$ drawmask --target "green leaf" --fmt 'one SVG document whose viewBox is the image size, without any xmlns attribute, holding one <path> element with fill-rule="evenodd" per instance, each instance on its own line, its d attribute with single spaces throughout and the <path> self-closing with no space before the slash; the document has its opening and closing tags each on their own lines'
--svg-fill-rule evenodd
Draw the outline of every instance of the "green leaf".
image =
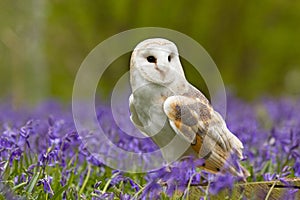
<svg viewBox="0 0 300 200">
<path fill-rule="evenodd" d="M 37 172 L 32 178 L 30 182 L 29 183 L 27 191 L 30 193 L 31 193 L 37 182 L 40 175 L 40 172 Z"/>
<path fill-rule="evenodd" d="M 64 191 L 68 189 L 68 185 L 66 184 L 65 186 L 61 188 L 56 192 L 54 194 L 52 198 L 51 199 L 51 200 L 60 199 L 61 195 Z"/>
<path fill-rule="evenodd" d="M 7 161 L 4 166 L 5 169 L 2 176 L 3 178 L 1 179 L 6 180 L 9 178 L 10 173 L 10 169 L 9 162 Z"/>
<path fill-rule="evenodd" d="M 79 195 L 82 193 L 89 179 L 91 170 L 91 166 L 89 165 L 88 164 L 88 168 L 86 177 L 79 192 Z"/>
</svg>

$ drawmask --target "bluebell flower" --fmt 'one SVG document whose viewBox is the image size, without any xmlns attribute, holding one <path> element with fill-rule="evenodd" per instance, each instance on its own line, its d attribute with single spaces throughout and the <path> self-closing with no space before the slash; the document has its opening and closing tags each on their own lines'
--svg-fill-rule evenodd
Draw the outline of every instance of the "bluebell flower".
<svg viewBox="0 0 300 200">
<path fill-rule="evenodd" d="M 161 185 L 160 185 L 155 181 L 150 181 L 152 182 L 148 182 L 143 191 L 140 197 L 142 200 L 153 199 L 159 199 L 161 195 L 162 189 Z"/>
<path fill-rule="evenodd" d="M 113 194 L 115 193 L 101 193 L 96 196 L 94 196 L 93 195 L 92 200 L 105 200 L 103 199 L 108 200 L 114 200 L 115 195 Z"/>
<path fill-rule="evenodd" d="M 46 174 L 45 178 L 41 179 L 37 182 L 37 186 L 42 184 L 45 192 L 50 194 L 53 195 L 54 195 L 53 191 L 51 187 L 52 177 L 47 175 Z"/>
<path fill-rule="evenodd" d="M 75 174 L 76 182 L 80 188 L 87 172 L 85 171 L 79 175 L 80 167 L 84 166 L 87 162 L 91 164 L 92 170 L 98 170 L 97 175 L 102 176 L 107 169 L 102 161 L 93 156 L 82 143 L 74 125 L 71 111 L 63 109 L 60 103 L 50 102 L 52 103 L 42 105 L 36 109 L 15 111 L 7 106 L 0 105 L 0 174 L 5 170 L 6 162 L 12 165 L 14 160 L 21 162 L 26 156 L 34 161 L 23 166 L 22 172 L 11 179 L 15 185 L 24 182 L 30 182 L 35 171 L 42 166 L 45 170 L 57 166 L 61 171 L 60 182 L 60 186 L 65 186 L 70 178 L 71 174 Z M 288 178 L 292 176 L 300 177 L 300 102 L 286 98 L 275 100 L 271 98 L 265 99 L 251 103 L 246 102 L 229 95 L 226 121 L 229 129 L 240 138 L 244 145 L 244 164 L 253 168 L 252 180 L 279 180 L 284 184 L 288 184 Z M 142 184 L 131 178 L 126 174 L 119 171 L 112 171 L 113 174 L 119 173 L 111 181 L 111 188 L 102 195 L 100 184 L 106 179 L 94 184 L 94 188 L 86 191 L 92 191 L 97 195 L 92 199 L 111 199 L 115 198 L 126 199 L 132 198 L 132 194 L 139 192 L 138 199 L 153 199 L 160 198 L 162 194 L 172 197 L 177 190 L 181 191 L 186 195 L 189 184 L 198 186 L 203 184 L 210 185 L 209 193 L 215 194 L 226 188 L 230 190 L 239 179 L 229 174 L 213 174 L 197 169 L 204 161 L 200 159 L 195 161 L 191 156 L 156 170 L 141 175 Z M 117 146 L 127 151 L 139 153 L 152 152 L 158 148 L 150 138 L 141 139 L 128 135 L 118 127 L 108 106 L 101 105 L 96 108 L 99 122 L 108 138 Z M 48 175 L 38 181 L 42 185 L 45 193 L 53 194 L 51 186 L 51 174 L 44 170 L 43 175 Z M 120 119 L 122 124 L 133 131 L 137 131 L 132 125 L 128 116 Z M 97 140 L 91 139 L 103 155 L 108 155 L 108 149 L 106 145 L 97 146 Z M 121 193 L 117 195 L 111 192 L 120 185 L 131 188 L 130 193 L 118 188 Z M 285 198 L 290 199 L 295 195 L 295 190 L 291 189 Z M 142 157 L 140 162 L 153 162 L 147 157 Z M 70 191 L 66 190 L 61 197 L 66 199 Z M 122 161 L 122 156 L 116 155 L 114 159 Z M 237 158 L 233 156 L 231 162 L 236 165 Z M 89 198 L 89 194 L 84 192 L 80 198 L 84 196 Z"/>
<path fill-rule="evenodd" d="M 120 200 L 131 200 L 132 198 L 132 196 L 128 194 L 120 194 L 120 198 L 119 196 Z"/>
<path fill-rule="evenodd" d="M 277 174 L 276 173 L 272 173 L 266 172 L 268 173 L 263 174 L 263 177 L 265 181 L 272 181 L 276 179 L 277 178 Z"/>
<path fill-rule="evenodd" d="M 212 194 L 217 194 L 221 191 L 225 189 L 229 189 L 230 191 L 232 190 L 236 179 L 229 173 L 225 173 L 227 174 L 219 174 L 217 175 L 215 180 L 210 184 L 209 188 L 209 192 Z"/>
</svg>

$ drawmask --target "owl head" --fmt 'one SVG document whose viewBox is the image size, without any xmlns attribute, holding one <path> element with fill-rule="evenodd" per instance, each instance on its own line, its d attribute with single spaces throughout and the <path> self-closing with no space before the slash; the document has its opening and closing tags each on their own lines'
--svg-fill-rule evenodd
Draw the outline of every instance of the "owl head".
<svg viewBox="0 0 300 200">
<path fill-rule="evenodd" d="M 165 85 L 175 80 L 179 76 L 184 77 L 184 73 L 180 61 L 178 51 L 176 45 L 172 42 L 168 40 L 160 38 L 154 38 L 145 40 L 137 45 L 134 50 L 132 54 L 130 64 L 130 68 L 131 76 L 141 76 L 140 78 L 153 83 L 163 84 Z"/>
</svg>

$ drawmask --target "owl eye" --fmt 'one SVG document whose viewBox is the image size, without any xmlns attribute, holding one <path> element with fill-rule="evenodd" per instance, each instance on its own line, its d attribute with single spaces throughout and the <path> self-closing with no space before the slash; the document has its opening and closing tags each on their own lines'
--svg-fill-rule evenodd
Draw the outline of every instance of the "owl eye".
<svg viewBox="0 0 300 200">
<path fill-rule="evenodd" d="M 148 56 L 147 59 L 148 62 L 151 63 L 156 63 L 156 58 L 153 56 Z"/>
<path fill-rule="evenodd" d="M 170 63 L 171 59 L 171 55 L 168 56 L 168 60 Z"/>
</svg>

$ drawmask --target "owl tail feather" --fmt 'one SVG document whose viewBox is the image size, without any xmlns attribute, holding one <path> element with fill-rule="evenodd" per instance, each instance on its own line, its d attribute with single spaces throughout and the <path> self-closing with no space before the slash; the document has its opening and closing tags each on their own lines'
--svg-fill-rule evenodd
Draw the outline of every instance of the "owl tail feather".
<svg viewBox="0 0 300 200">
<path fill-rule="evenodd" d="M 202 166 L 199 167 L 203 169 L 206 171 L 213 173 L 224 173 L 229 172 L 235 176 L 241 177 L 245 180 L 251 174 L 238 162 L 239 158 L 234 154 L 226 154 L 220 147 L 216 147 L 211 153 L 204 157 L 205 161 Z"/>
</svg>

